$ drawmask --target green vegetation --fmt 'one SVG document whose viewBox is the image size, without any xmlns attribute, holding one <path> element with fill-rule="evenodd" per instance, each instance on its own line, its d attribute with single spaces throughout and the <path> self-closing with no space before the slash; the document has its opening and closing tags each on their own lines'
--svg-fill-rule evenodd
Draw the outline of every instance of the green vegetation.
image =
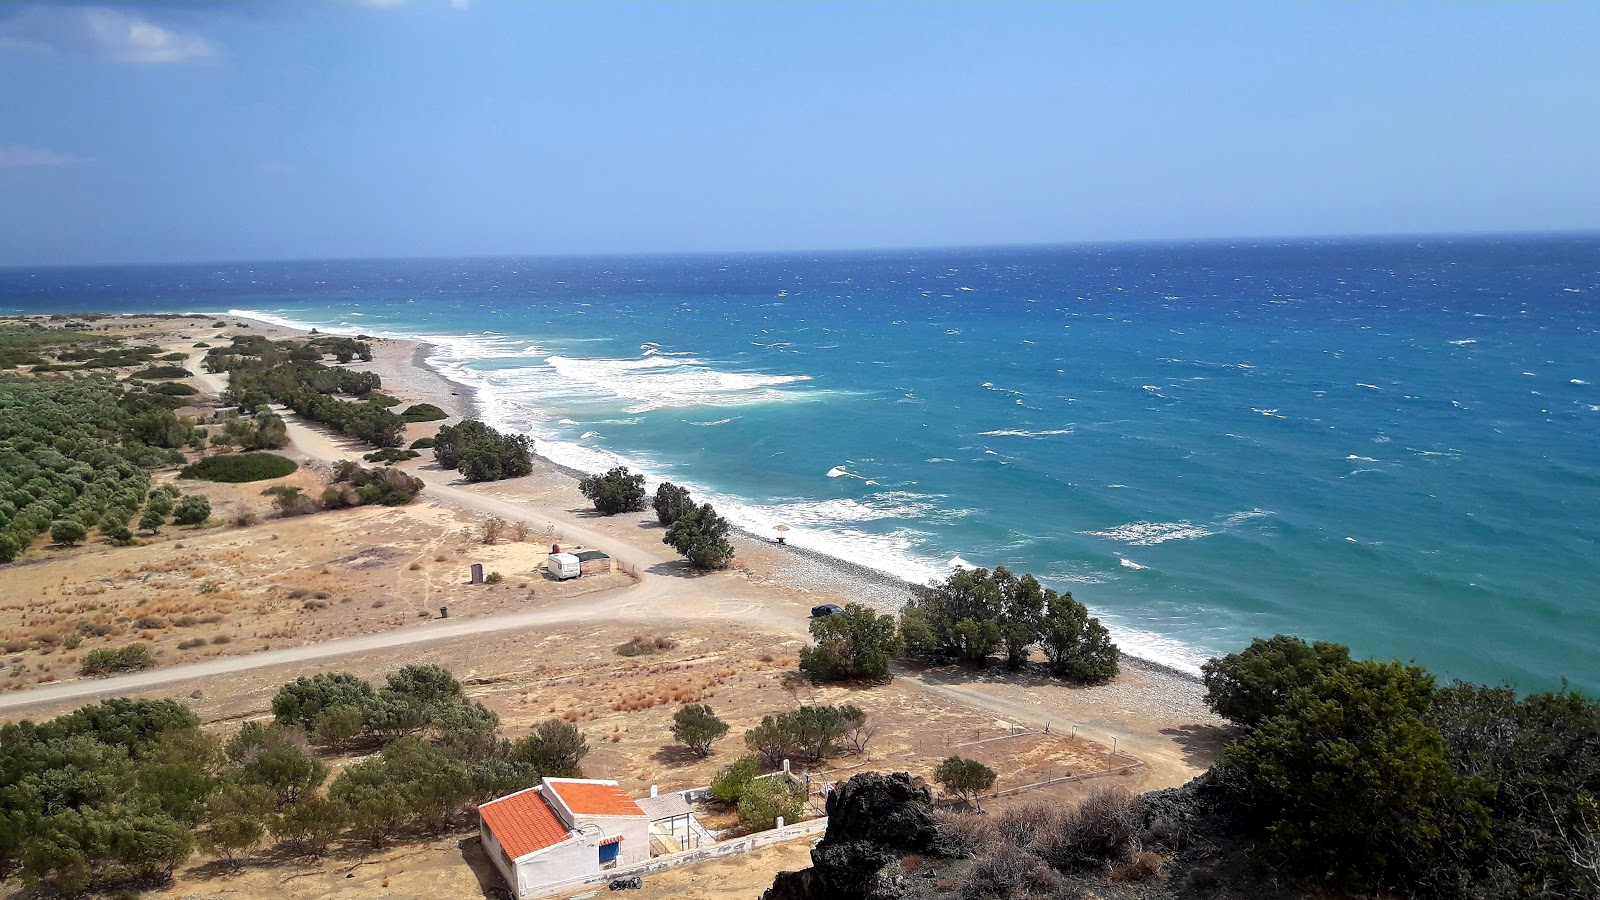
<svg viewBox="0 0 1600 900">
<path fill-rule="evenodd" d="M 708 704 L 689 704 L 682 707 L 674 714 L 671 732 L 674 738 L 702 757 L 709 756 L 712 744 L 729 734 L 730 726 L 715 715 Z"/>
<path fill-rule="evenodd" d="M 663 538 L 663 543 L 670 545 L 688 560 L 693 567 L 702 570 L 724 569 L 734 558 L 734 549 L 727 538 L 731 526 L 707 503 L 683 513 L 667 530 Z"/>
<path fill-rule="evenodd" d="M 814 646 L 801 649 L 799 667 L 814 681 L 866 680 L 884 682 L 892 678 L 891 665 L 905 650 L 894 616 L 877 613 L 862 604 L 849 603 L 843 612 L 811 620 L 810 626 Z"/>
<path fill-rule="evenodd" d="M 1048 659 L 1052 673 L 1078 681 L 1099 681 L 1115 676 L 1119 670 L 1119 653 L 1104 626 L 1070 595 L 1042 587 L 1031 575 L 1016 576 L 1002 566 L 991 572 L 983 568 L 957 571 L 943 582 L 913 588 L 914 598 L 902 609 L 900 627 L 907 652 L 927 658 L 954 659 L 982 667 L 994 653 L 1001 652 L 1008 669 L 1025 665 L 1030 649 L 1038 645 Z"/>
<path fill-rule="evenodd" d="M 294 461 L 273 454 L 252 452 L 205 457 L 187 466 L 179 473 L 179 478 L 231 483 L 241 483 L 280 478 L 292 474 L 298 467 Z"/>
<path fill-rule="evenodd" d="M 208 349 L 204 364 L 209 372 L 228 372 L 231 378 L 226 400 L 247 410 L 258 410 L 270 401 L 282 404 L 308 419 L 378 447 L 398 446 L 405 422 L 379 404 L 344 401 L 331 395 L 342 394 L 367 399 L 382 385 L 377 374 L 327 366 L 320 361 L 327 352 L 357 356 L 365 345 L 342 338 L 319 338 L 304 342 L 274 342 L 258 336 L 239 336 L 228 346 Z"/>
<path fill-rule="evenodd" d="M 367 404 L 379 407 L 385 409 L 389 409 L 399 405 L 401 401 L 394 397 L 375 391 L 366 395 L 363 399 Z"/>
<path fill-rule="evenodd" d="M 943 760 L 935 770 L 934 780 L 949 793 L 956 795 L 975 808 L 980 808 L 981 795 L 993 787 L 997 779 L 997 772 L 978 761 L 953 755 Z"/>
<path fill-rule="evenodd" d="M 778 818 L 782 817 L 787 825 L 800 819 L 803 813 L 804 787 L 787 781 L 782 775 L 752 780 L 742 792 L 737 802 L 738 815 L 741 826 L 751 832 L 768 830 L 776 826 Z"/>
<path fill-rule="evenodd" d="M 267 410 L 251 416 L 236 416 L 226 420 L 221 431 L 211 437 L 211 443 L 217 447 L 238 446 L 245 450 L 280 449 L 289 443 L 286 425 L 282 418 Z"/>
<path fill-rule="evenodd" d="M 334 466 L 332 473 L 333 483 L 323 491 L 322 504 L 325 509 L 347 508 L 365 505 L 399 506 L 409 504 L 423 489 L 424 483 L 418 478 L 396 470 L 384 468 L 365 468 L 351 461 L 341 461 Z"/>
<path fill-rule="evenodd" d="M 169 366 L 152 366 L 132 373 L 131 378 L 153 380 L 187 378 L 192 377 L 194 373 L 180 366 Z"/>
<path fill-rule="evenodd" d="M 429 437 L 423 437 L 415 440 L 409 445 L 409 449 L 418 450 L 429 449 L 433 449 L 436 443 L 435 438 Z"/>
<path fill-rule="evenodd" d="M 1440 689 L 1431 674 L 1417 665 L 1350 659 L 1347 647 L 1279 635 L 1205 665 L 1208 704 L 1243 728 L 1205 780 L 1226 819 L 1260 838 L 1277 863 L 1316 882 L 1328 877 L 1347 891 L 1396 891 L 1418 897 L 1588 896 L 1600 889 L 1600 842 L 1600 705 L 1572 690 L 1519 697 L 1511 690 L 1459 683 Z"/>
<path fill-rule="evenodd" d="M 837 706 L 801 706 L 794 710 L 776 715 L 765 716 L 760 724 L 745 733 L 746 748 L 761 757 L 769 766 L 777 766 L 785 757 L 817 762 L 843 749 L 858 753 L 864 750 L 869 729 L 866 713 L 855 705 Z"/>
<path fill-rule="evenodd" d="M 710 795 L 713 800 L 727 804 L 736 804 L 750 783 L 761 773 L 762 763 L 760 757 L 753 755 L 744 755 L 726 768 L 713 779 L 710 786 Z"/>
<path fill-rule="evenodd" d="M 593 503 L 596 510 L 604 515 L 610 516 L 625 512 L 635 512 L 644 510 L 646 494 L 643 475 L 631 473 L 626 466 L 619 466 L 603 474 L 595 474 L 584 477 L 579 483 L 579 491 Z"/>
<path fill-rule="evenodd" d="M 423 423 L 442 420 L 448 418 L 448 414 L 438 406 L 426 403 L 419 403 L 409 407 L 400 413 L 401 418 L 409 423 Z"/>
<path fill-rule="evenodd" d="M 175 447 L 204 440 L 204 431 L 176 417 L 151 394 L 125 387 L 104 375 L 39 378 L 6 374 L 0 377 L 0 563 L 9 563 L 29 548 L 41 533 L 52 533 L 56 540 L 73 544 L 86 539 L 96 526 L 113 538 L 140 512 L 150 481 L 149 469 L 183 461 Z"/>
<path fill-rule="evenodd" d="M 156 665 L 155 657 L 146 644 L 134 643 L 117 648 L 104 648 L 93 650 L 85 654 L 80 664 L 80 674 L 91 677 L 116 674 L 149 669 Z"/>
<path fill-rule="evenodd" d="M 470 482 L 494 481 L 527 475 L 532 472 L 531 442 L 525 435 L 505 435 L 477 420 L 467 419 L 454 426 L 441 427 L 435 438 L 433 449 L 436 460 L 442 468 L 458 470 Z"/>
<path fill-rule="evenodd" d="M 434 666 L 410 666 L 391 675 L 381 691 L 353 675 L 305 677 L 285 686 L 274 700 L 275 722 L 248 722 L 223 744 L 199 731 L 197 718 L 177 701 L 111 699 L 46 722 L 0 725 L 0 873 L 41 884 L 52 896 L 162 883 L 198 847 L 237 869 L 270 837 L 278 851 L 318 856 L 344 840 L 375 847 L 404 834 L 434 835 L 469 821 L 476 803 L 537 784 L 543 776 L 580 775 L 579 762 L 588 748 L 574 725 L 545 721 L 529 737 L 513 742 L 500 739 L 495 714 L 466 700 L 453 676 Z M 307 743 L 307 723 L 335 723 L 354 710 L 366 719 L 352 740 L 375 752 L 329 779 L 329 767 Z"/>
<path fill-rule="evenodd" d="M 389 447 L 363 456 L 364 461 L 391 465 L 398 462 L 403 462 L 418 458 L 421 454 L 413 450 Z"/>
<path fill-rule="evenodd" d="M 670 482 L 663 482 L 658 488 L 653 499 L 653 507 L 656 512 L 659 523 L 664 526 L 670 526 L 695 506 L 688 490 Z"/>
<path fill-rule="evenodd" d="M 202 524 L 210 518 L 211 512 L 211 506 L 208 499 L 203 495 L 187 495 L 180 500 L 174 509 L 173 518 L 174 524 L 180 525 L 197 526 Z"/>
</svg>

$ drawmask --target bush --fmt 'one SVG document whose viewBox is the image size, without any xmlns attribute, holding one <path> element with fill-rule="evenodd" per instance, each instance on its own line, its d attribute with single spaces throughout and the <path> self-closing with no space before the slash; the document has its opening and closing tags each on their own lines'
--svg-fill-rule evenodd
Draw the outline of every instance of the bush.
<svg viewBox="0 0 1600 900">
<path fill-rule="evenodd" d="M 934 774 L 935 781 L 948 792 L 958 796 L 976 808 L 981 808 L 980 801 L 982 794 L 993 786 L 997 778 L 996 772 L 980 762 L 953 755 L 940 762 Z"/>
<path fill-rule="evenodd" d="M 579 491 L 593 503 L 596 510 L 608 516 L 626 512 L 636 512 L 644 509 L 646 495 L 643 475 L 631 473 L 626 466 L 619 466 L 603 474 L 590 475 L 580 480 Z"/>
<path fill-rule="evenodd" d="M 51 525 L 51 537 L 56 543 L 67 546 L 71 546 L 81 542 L 87 537 L 87 530 L 80 521 L 71 518 L 58 520 Z"/>
<path fill-rule="evenodd" d="M 105 648 L 93 650 L 84 655 L 80 664 L 80 674 L 87 676 L 101 676 L 149 669 L 155 667 L 156 659 L 148 647 L 140 642 L 117 648 Z"/>
<path fill-rule="evenodd" d="M 663 537 L 663 543 L 670 545 L 687 559 L 693 567 L 703 570 L 724 569 L 733 559 L 734 549 L 727 539 L 731 527 L 708 503 L 685 513 L 669 528 Z"/>
<path fill-rule="evenodd" d="M 485 576 L 484 581 L 485 584 L 501 584 L 504 580 L 504 576 L 497 571 L 492 571 Z"/>
<path fill-rule="evenodd" d="M 1424 719 L 1436 693 L 1432 676 L 1419 667 L 1368 660 L 1325 671 L 1289 695 L 1276 714 L 1225 748 L 1213 772 L 1244 823 L 1266 832 L 1271 847 L 1307 874 L 1333 873 L 1342 886 L 1361 892 L 1381 886 L 1422 881 L 1446 854 L 1469 854 L 1486 836 L 1494 787 L 1476 776 L 1458 775 L 1450 766 L 1448 746 L 1439 730 Z"/>
<path fill-rule="evenodd" d="M 185 378 L 192 377 L 193 373 L 181 366 L 152 366 L 133 373 L 131 377 L 148 380 L 155 380 Z"/>
<path fill-rule="evenodd" d="M 762 757 L 769 766 L 777 766 L 784 758 L 797 757 L 816 762 L 837 751 L 840 743 L 851 731 L 865 727 L 865 713 L 855 706 L 804 706 L 775 716 L 765 716 L 760 724 L 745 733 L 745 742 L 748 749 Z"/>
<path fill-rule="evenodd" d="M 670 482 L 663 482 L 658 488 L 654 496 L 653 505 L 660 524 L 664 526 L 670 526 L 695 506 L 689 492 L 685 489 Z"/>
<path fill-rule="evenodd" d="M 152 393 L 177 397 L 185 397 L 198 395 L 200 390 L 190 385 L 174 382 L 165 382 L 154 385 L 149 388 Z"/>
<path fill-rule="evenodd" d="M 409 449 L 416 450 L 431 449 L 435 447 L 436 442 L 434 438 L 430 437 L 423 437 L 415 440 L 409 445 Z"/>
<path fill-rule="evenodd" d="M 1351 663 L 1347 646 L 1320 641 L 1310 644 L 1295 636 L 1277 635 L 1270 639 L 1255 638 L 1245 650 L 1207 661 L 1202 668 L 1207 691 L 1206 703 L 1220 716 L 1240 725 L 1254 726 L 1277 714 L 1295 691 L 1309 686 L 1320 676 L 1340 670 Z"/>
<path fill-rule="evenodd" d="M 351 673 L 335 672 L 300 677 L 282 686 L 272 700 L 271 706 L 276 722 L 308 730 L 312 729 L 320 715 L 329 708 L 341 705 L 364 707 L 374 699 L 376 692 L 368 682 Z"/>
<path fill-rule="evenodd" d="M 394 448 L 390 447 L 371 453 L 365 454 L 363 458 L 368 462 L 374 462 L 388 464 L 407 461 L 418 458 L 421 454 L 414 450 Z"/>
<path fill-rule="evenodd" d="M 1120 651 L 1111 640 L 1107 629 L 1067 592 L 1057 595 L 1051 593 L 1044 619 L 1040 644 L 1048 660 L 1053 674 L 1082 682 L 1098 682 L 1114 677 L 1120 670 Z"/>
<path fill-rule="evenodd" d="M 714 714 L 710 706 L 706 704 L 689 704 L 680 708 L 674 715 L 671 733 L 678 742 L 684 744 L 701 757 L 709 756 L 711 745 L 728 734 L 730 726 Z"/>
<path fill-rule="evenodd" d="M 761 771 L 761 759 L 754 755 L 745 755 L 726 768 L 713 779 L 710 786 L 710 795 L 713 800 L 727 804 L 736 804 L 750 783 Z"/>
<path fill-rule="evenodd" d="M 862 679 L 883 682 L 892 679 L 891 664 L 905 649 L 894 616 L 877 613 L 862 604 L 849 603 L 843 612 L 811 620 L 810 630 L 816 646 L 801 649 L 799 667 L 815 682 Z"/>
<path fill-rule="evenodd" d="M 251 452 L 207 457 L 190 464 L 180 471 L 179 478 L 231 483 L 241 483 L 280 478 L 291 474 L 299 468 L 294 461 L 272 454 Z"/>
<path fill-rule="evenodd" d="M 533 734 L 512 743 L 507 754 L 509 760 L 523 766 L 540 777 L 582 777 L 581 761 L 589 749 L 585 739 L 575 724 L 562 720 L 549 720 L 538 725 Z"/>
<path fill-rule="evenodd" d="M 422 423 L 441 420 L 448 418 L 448 414 L 438 406 L 426 403 L 419 403 L 409 407 L 400 414 L 402 419 L 410 423 Z"/>
<path fill-rule="evenodd" d="M 458 470 L 470 482 L 489 481 L 524 476 L 532 472 L 531 441 L 524 435 L 505 435 L 477 420 L 467 419 L 454 426 L 442 426 L 436 435 L 433 448 L 436 460 L 442 468 Z"/>
<path fill-rule="evenodd" d="M 207 497 L 195 494 L 183 497 L 176 506 L 174 513 L 174 523 L 180 525 L 188 525 L 193 526 L 202 524 L 210 518 L 211 512 L 211 506 Z"/>
<path fill-rule="evenodd" d="M 769 778 L 753 779 L 744 789 L 737 803 L 740 824 L 748 831 L 763 831 L 775 827 L 777 818 L 782 817 L 786 824 L 792 824 L 800 819 L 803 813 L 803 788 L 791 784 L 780 775 Z"/>
</svg>

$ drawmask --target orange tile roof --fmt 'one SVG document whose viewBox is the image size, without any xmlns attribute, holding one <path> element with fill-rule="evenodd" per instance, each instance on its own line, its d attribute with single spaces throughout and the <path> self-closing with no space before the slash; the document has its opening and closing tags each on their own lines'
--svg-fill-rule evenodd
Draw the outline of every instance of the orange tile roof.
<svg viewBox="0 0 1600 900">
<path fill-rule="evenodd" d="M 479 807 L 480 815 L 509 858 L 513 861 L 531 852 L 557 844 L 566 839 L 569 833 L 565 825 L 536 788 L 490 802 Z"/>
<path fill-rule="evenodd" d="M 554 791 L 574 814 L 587 815 L 644 816 L 643 809 L 616 785 L 592 782 L 571 782 L 546 780 L 545 784 Z"/>
</svg>

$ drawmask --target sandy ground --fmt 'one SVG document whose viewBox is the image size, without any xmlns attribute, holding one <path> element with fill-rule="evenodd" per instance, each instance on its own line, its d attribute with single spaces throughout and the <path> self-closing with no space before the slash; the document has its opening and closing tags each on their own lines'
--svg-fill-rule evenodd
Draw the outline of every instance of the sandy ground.
<svg viewBox="0 0 1600 900">
<path fill-rule="evenodd" d="M 0 634 L 28 645 L 8 655 L 0 715 L 44 718 L 104 692 L 185 697 L 211 729 L 226 732 L 245 719 L 267 715 L 276 686 L 299 675 L 339 668 L 374 678 L 410 662 L 439 662 L 455 671 L 475 698 L 500 714 L 507 737 L 556 715 L 579 723 L 594 748 L 584 765 L 591 777 L 613 777 L 637 792 L 701 785 L 739 752 L 739 735 L 763 716 L 807 702 L 851 702 L 866 708 L 879 730 L 864 755 L 844 755 L 817 766 L 819 781 L 866 769 L 928 771 L 949 751 L 982 759 L 1002 773 L 1002 787 L 1124 763 L 1128 753 L 1145 765 L 1127 775 L 1057 785 L 1016 800 L 1071 799 L 1100 779 L 1139 790 L 1181 783 L 1209 766 L 1222 724 L 1205 710 L 1194 681 L 1132 660 L 1111 684 L 1081 689 L 1042 678 L 953 668 L 907 669 L 891 685 L 865 689 L 811 686 L 792 677 L 812 604 L 861 598 L 888 605 L 902 588 L 878 578 L 846 574 L 792 549 L 740 537 L 732 570 L 696 576 L 663 544 L 652 515 L 595 516 L 570 475 L 546 464 L 517 480 L 470 487 L 426 457 L 401 466 L 425 480 L 424 502 L 397 509 L 362 509 L 171 533 L 153 546 L 34 552 L 27 564 L 0 570 Z M 199 858 L 181 873 L 170 896 L 486 896 L 459 835 L 359 859 L 303 864 L 263 859 L 238 876 L 223 877 Z M 803 865 L 806 841 L 653 879 L 643 896 L 755 897 L 779 869 Z M 425 350 L 411 341 L 375 341 L 371 368 L 383 377 L 384 392 L 409 402 L 432 402 L 459 416 L 472 410 L 468 392 L 418 364 Z M 74 678 L 71 654 L 148 632 L 164 667 L 140 676 L 89 682 Z M 665 726 L 678 703 L 708 701 L 735 728 L 708 760 L 671 745 Z M 556 585 L 532 574 L 552 540 L 602 548 L 618 562 L 619 574 Z M 172 347 L 224 342 L 232 332 L 290 336 L 286 329 L 224 317 L 149 328 Z M 316 464 L 369 450 L 290 417 L 293 456 L 313 466 L 292 478 L 315 478 Z M 527 524 L 528 540 L 484 547 L 471 534 L 488 514 Z M 64 633 L 85 618 L 121 632 L 85 640 L 75 652 L 34 638 L 43 632 Z M 263 500 L 258 485 L 204 487 L 223 515 Z M 647 657 L 622 658 L 613 649 L 635 635 L 671 637 L 676 647 Z M 470 561 L 507 575 L 500 587 L 464 584 Z M 200 374 L 191 383 L 215 395 L 226 378 Z M 1051 733 L 1004 737 L 1020 726 L 1043 730 Z M 441 604 L 451 607 L 450 621 L 431 619 Z M 420 437 L 438 426 L 412 426 Z"/>
</svg>

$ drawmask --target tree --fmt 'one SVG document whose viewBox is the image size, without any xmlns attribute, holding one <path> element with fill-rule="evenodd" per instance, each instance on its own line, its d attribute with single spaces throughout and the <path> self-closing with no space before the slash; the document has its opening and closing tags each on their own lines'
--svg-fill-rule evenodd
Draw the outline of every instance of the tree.
<svg viewBox="0 0 1600 900">
<path fill-rule="evenodd" d="M 1069 592 L 1058 594 L 1047 590 L 1047 606 L 1041 625 L 1041 645 L 1053 674 L 1084 682 L 1101 681 L 1114 677 L 1120 671 L 1120 652 L 1110 638 L 1108 631 L 1097 618 L 1090 617 L 1086 607 L 1075 600 Z"/>
<path fill-rule="evenodd" d="M 165 515 L 153 503 L 147 506 L 138 523 L 138 529 L 153 534 L 157 533 L 166 523 Z"/>
<path fill-rule="evenodd" d="M 379 847 L 402 827 L 408 814 L 406 802 L 401 792 L 402 786 L 395 783 L 381 755 L 352 764 L 345 768 L 328 788 L 329 799 L 342 805 L 349 812 L 349 827 L 352 834 L 365 840 L 374 848 Z"/>
<path fill-rule="evenodd" d="M 368 710 L 363 706 L 352 703 L 337 703 L 323 709 L 315 718 L 310 734 L 313 741 L 319 745 L 338 750 L 345 748 L 366 731 Z"/>
<path fill-rule="evenodd" d="M 654 496 L 653 505 L 660 524 L 664 526 L 670 526 L 695 506 L 688 490 L 670 482 L 663 482 L 658 488 Z"/>
<path fill-rule="evenodd" d="M 306 738 L 298 729 L 275 724 L 265 725 L 258 722 L 247 722 L 224 749 L 229 760 L 239 766 L 238 777 L 242 783 L 261 785 L 269 789 L 279 804 L 290 803 L 313 792 L 326 779 L 328 772 L 326 764 L 306 751 Z"/>
<path fill-rule="evenodd" d="M 710 786 L 710 795 L 713 800 L 727 804 L 736 804 L 748 786 L 761 771 L 761 759 L 754 755 L 744 755 L 726 768 L 713 779 Z"/>
<path fill-rule="evenodd" d="M 273 810 L 274 800 L 271 791 L 261 785 L 236 783 L 224 785 L 207 803 L 205 825 L 199 836 L 201 849 L 222 857 L 235 872 L 241 868 L 240 856 L 258 844 L 265 833 L 267 822 Z"/>
<path fill-rule="evenodd" d="M 575 724 L 562 720 L 547 720 L 536 727 L 534 733 L 512 743 L 507 753 L 508 759 L 534 773 L 536 777 L 582 777 L 581 760 L 589 750 L 586 740 Z"/>
<path fill-rule="evenodd" d="M 580 480 L 579 491 L 593 503 L 597 511 L 608 516 L 626 512 L 636 512 L 644 509 L 646 495 L 643 475 L 631 473 L 626 466 L 618 466 L 603 474 L 590 475 Z"/>
<path fill-rule="evenodd" d="M 994 580 L 1000 596 L 1000 635 L 1007 669 L 1018 670 L 1027 661 L 1030 648 L 1041 638 L 1047 597 L 1054 593 L 1045 590 L 1032 575 L 1026 574 L 1019 578 L 1003 567 L 997 567 L 994 572 Z"/>
<path fill-rule="evenodd" d="M 737 801 L 738 812 L 740 824 L 748 831 L 759 831 L 768 830 L 776 826 L 776 820 L 781 816 L 787 825 L 799 820 L 803 813 L 803 802 L 802 789 L 792 784 L 781 775 L 767 778 L 755 779 L 748 783 Z"/>
<path fill-rule="evenodd" d="M 943 582 L 913 587 L 913 597 L 902 610 L 902 636 L 909 651 L 931 656 L 954 657 L 971 664 L 983 665 L 1001 644 L 1002 634 L 1000 623 L 1002 603 L 999 589 L 988 569 L 974 568 L 955 572 Z"/>
<path fill-rule="evenodd" d="M 801 649 L 799 666 L 813 681 L 866 680 L 885 682 L 892 678 L 891 665 L 904 651 L 904 641 L 893 616 L 877 613 L 862 604 L 849 603 L 842 612 L 811 620 L 810 630 L 815 646 Z"/>
<path fill-rule="evenodd" d="M 174 515 L 174 523 L 180 525 L 188 525 L 192 526 L 202 524 L 211 516 L 211 506 L 208 499 L 203 495 L 189 495 L 182 498 L 175 508 Z"/>
<path fill-rule="evenodd" d="M 734 549 L 727 539 L 731 526 L 708 503 L 682 514 L 666 531 L 662 542 L 673 547 L 697 569 L 712 570 L 725 568 L 734 557 Z"/>
<path fill-rule="evenodd" d="M 710 706 L 706 704 L 689 704 L 680 708 L 674 715 L 671 732 L 675 739 L 702 757 L 709 756 L 711 745 L 726 736 L 730 730 L 730 726 L 714 714 Z"/>
<path fill-rule="evenodd" d="M 272 708 L 275 718 L 280 724 L 297 726 L 302 729 L 311 729 L 324 711 L 335 706 L 347 706 L 364 707 L 374 699 L 375 691 L 366 680 L 344 671 L 299 677 L 293 681 L 283 685 L 273 697 Z"/>
<path fill-rule="evenodd" d="M 312 856 L 321 856 L 332 842 L 338 839 L 348 827 L 351 812 L 340 802 L 322 796 L 310 796 L 302 798 L 286 807 L 271 824 L 271 830 L 275 839 Z"/>
<path fill-rule="evenodd" d="M 82 523 L 75 519 L 65 518 L 56 521 L 51 528 L 51 537 L 56 543 L 66 546 L 71 546 L 82 542 L 87 535 L 87 530 Z"/>
<path fill-rule="evenodd" d="M 1277 714 L 1294 692 L 1311 684 L 1322 676 L 1343 668 L 1351 663 L 1348 647 L 1340 644 L 1318 641 L 1310 645 L 1301 638 L 1279 634 L 1270 639 L 1255 638 L 1245 650 L 1208 661 L 1201 667 L 1207 690 L 1206 703 L 1219 715 L 1239 725 L 1254 726 Z"/>
<path fill-rule="evenodd" d="M 411 664 L 403 667 L 388 676 L 385 691 L 403 695 L 421 704 L 437 704 L 461 702 L 465 697 L 461 684 L 446 668 L 432 664 Z"/>
<path fill-rule="evenodd" d="M 953 755 L 943 760 L 934 772 L 934 779 L 948 792 L 958 796 L 975 808 L 981 809 L 980 796 L 995 785 L 997 778 L 995 771 L 978 761 Z"/>
<path fill-rule="evenodd" d="M 1357 892 L 1419 881 L 1448 852 L 1471 853 L 1487 834 L 1492 786 L 1476 776 L 1461 776 L 1452 770 L 1443 734 L 1424 719 L 1436 693 L 1433 677 L 1420 667 L 1366 660 L 1324 670 L 1305 686 L 1293 691 L 1274 714 L 1224 749 L 1213 778 L 1237 809 L 1240 821 L 1265 831 L 1270 847 L 1308 875 L 1328 877 Z"/>
<path fill-rule="evenodd" d="M 767 767 L 775 767 L 781 763 L 783 759 L 795 755 L 798 739 L 790 719 L 768 715 L 764 716 L 760 724 L 746 731 L 744 738 L 746 746 L 751 752 L 758 755 Z"/>
<path fill-rule="evenodd" d="M 470 481 L 476 482 L 523 476 L 532 472 L 531 442 L 526 435 L 505 435 L 478 420 L 466 419 L 456 425 L 441 427 L 434 439 L 433 450 L 436 460 L 442 468 L 459 470 Z"/>
</svg>

